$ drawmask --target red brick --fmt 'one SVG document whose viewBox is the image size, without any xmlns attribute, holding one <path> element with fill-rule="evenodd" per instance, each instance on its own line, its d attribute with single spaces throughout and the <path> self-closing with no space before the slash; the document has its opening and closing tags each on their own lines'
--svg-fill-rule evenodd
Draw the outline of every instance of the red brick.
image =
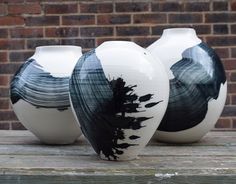
<svg viewBox="0 0 236 184">
<path fill-rule="evenodd" d="M 216 11 L 223 11 L 228 10 L 228 2 L 226 1 L 221 1 L 217 2 L 213 2 L 213 10 Z"/>
<path fill-rule="evenodd" d="M 166 14 L 162 14 L 158 13 L 160 14 L 138 14 L 134 15 L 134 23 L 150 24 L 151 22 L 151 24 L 166 23 L 167 21 L 167 16 Z"/>
<path fill-rule="evenodd" d="M 8 36 L 8 30 L 6 29 L 0 29 L 0 38 L 7 38 Z"/>
<path fill-rule="evenodd" d="M 236 95 L 231 94 L 233 95 L 231 97 L 232 105 L 236 105 Z"/>
<path fill-rule="evenodd" d="M 15 52 L 10 52 L 9 54 L 9 58 L 11 62 L 22 62 L 26 61 L 29 57 L 33 55 L 34 51 L 19 51 L 21 52 L 17 51 L 18 52 L 13 51 Z"/>
<path fill-rule="evenodd" d="M 88 3 L 84 4 L 86 3 L 81 3 L 79 4 L 80 8 L 80 12 L 83 13 L 109 13 L 113 12 L 113 5 L 110 3 L 101 3 L 93 4 L 95 3 L 89 4 L 91 3 L 87 4 Z"/>
<path fill-rule="evenodd" d="M 8 98 L 9 96 L 9 91 L 8 87 L 3 86 L 5 87 L 0 87 L 0 97 L 3 98 Z"/>
<path fill-rule="evenodd" d="M 0 64 L 0 74 L 13 74 L 17 71 L 20 66 L 20 64 L 16 63 L 18 64 L 12 63 L 8 64 L 10 63 L 3 63 L 5 64 Z"/>
<path fill-rule="evenodd" d="M 208 36 L 210 37 L 206 37 L 206 39 L 207 43 L 211 46 L 234 46 L 236 42 L 236 36 Z"/>
<path fill-rule="evenodd" d="M 228 25 L 226 24 L 216 24 L 218 25 L 213 25 L 213 33 L 216 34 L 228 34 L 229 32 Z"/>
<path fill-rule="evenodd" d="M 6 109 L 5 110 L 9 109 L 9 99 L 1 99 L 0 97 L 0 109 L 2 110 Z"/>
<path fill-rule="evenodd" d="M 8 5 L 8 13 L 11 14 L 40 14 L 41 12 L 41 7 L 39 3 L 25 3 L 23 4 L 14 4 Z"/>
<path fill-rule="evenodd" d="M 222 61 L 224 66 L 225 70 L 236 70 L 236 59 L 225 59 Z"/>
<path fill-rule="evenodd" d="M 196 12 L 209 11 L 210 7 L 209 2 L 189 2 L 191 3 L 186 3 L 185 6 L 185 11 Z"/>
<path fill-rule="evenodd" d="M 158 11 L 164 12 L 179 11 L 183 11 L 183 9 L 184 7 L 182 2 L 169 2 L 163 1 L 165 2 L 156 3 L 152 3 L 151 6 L 152 11 L 153 11 L 160 12 Z"/>
<path fill-rule="evenodd" d="M 214 49 L 220 58 L 229 58 L 229 49 L 227 48 L 216 48 Z"/>
<path fill-rule="evenodd" d="M 19 122 L 13 122 L 11 123 L 12 129 L 13 130 L 25 130 L 27 129 L 23 126 L 24 125 Z"/>
<path fill-rule="evenodd" d="M 231 103 L 231 95 L 227 94 L 225 105 L 230 105 Z"/>
<path fill-rule="evenodd" d="M 232 58 L 236 58 L 236 48 L 231 48 L 231 56 Z"/>
<path fill-rule="evenodd" d="M 65 2 L 72 1 L 76 1 L 74 0 L 36 0 L 44 3 L 62 3 L 64 1 Z M 25 2 L 35 2 L 35 0 L 25 0 Z"/>
<path fill-rule="evenodd" d="M 13 26 L 20 25 L 24 25 L 24 18 L 22 17 L 18 17 L 7 16 L 3 17 L 0 17 L 0 25 L 2 26 L 6 26 L 15 25 Z"/>
<path fill-rule="evenodd" d="M 99 25 L 103 25 L 116 24 L 129 24 L 131 21 L 131 16 L 129 15 L 110 15 L 104 14 L 106 15 L 102 14 L 104 15 L 98 15 L 97 17 L 97 21 Z"/>
<path fill-rule="evenodd" d="M 4 111 L 0 111 L 0 121 L 4 121 L 17 120 L 17 118 L 14 112 L 13 111 L 9 111 L 5 110 Z"/>
<path fill-rule="evenodd" d="M 221 116 L 224 117 L 229 117 L 236 116 L 236 106 L 225 106 L 224 108 Z"/>
<path fill-rule="evenodd" d="M 7 53 L 5 52 L 0 52 L 0 63 L 7 62 Z"/>
<path fill-rule="evenodd" d="M 203 20 L 202 14 L 196 14 L 184 13 L 182 14 L 169 14 L 169 22 L 172 23 L 176 23 L 174 24 L 179 23 L 201 23 Z"/>
<path fill-rule="evenodd" d="M 20 49 L 24 49 L 24 41 L 22 40 L 0 40 L 0 50 L 13 50 Z"/>
<path fill-rule="evenodd" d="M 1 4 L 0 7 L 0 15 L 5 15 L 7 13 L 6 8 L 7 7 L 3 4 Z"/>
<path fill-rule="evenodd" d="M 136 36 L 143 35 L 141 36 L 148 35 L 149 35 L 150 31 L 149 33 L 149 27 L 139 26 L 140 27 L 136 26 L 131 26 L 127 27 L 117 27 L 116 29 L 118 37 L 119 36 Z"/>
<path fill-rule="evenodd" d="M 215 126 L 215 128 L 231 128 L 231 120 L 229 119 L 224 119 L 220 118 L 217 122 Z"/>
<path fill-rule="evenodd" d="M 79 30 L 78 28 L 68 27 L 62 28 L 62 27 L 60 28 L 46 28 L 45 33 L 47 38 L 48 37 L 77 37 L 79 34 Z"/>
<path fill-rule="evenodd" d="M 25 21 L 26 21 L 26 26 L 52 26 L 59 25 L 59 16 L 45 16 L 41 17 L 27 17 Z"/>
<path fill-rule="evenodd" d="M 236 24 L 232 24 L 231 27 L 231 32 L 232 34 L 236 34 Z"/>
<path fill-rule="evenodd" d="M 15 28 L 10 30 L 10 34 L 11 38 L 32 38 L 43 37 L 43 28 Z"/>
<path fill-rule="evenodd" d="M 194 28 L 196 31 L 197 35 L 211 34 L 211 26 L 209 25 L 199 25 L 195 24 L 191 27 Z"/>
<path fill-rule="evenodd" d="M 148 11 L 149 7 L 149 4 L 144 2 L 131 2 L 133 3 L 129 2 L 131 3 L 125 2 L 121 2 L 123 3 L 116 3 L 115 5 L 117 13 L 118 12 L 137 12 Z"/>
<path fill-rule="evenodd" d="M 45 15 L 46 14 L 65 14 L 76 13 L 78 12 L 78 8 L 77 4 L 46 4 L 44 8 Z"/>
<path fill-rule="evenodd" d="M 111 36 L 113 35 L 113 28 L 111 27 L 88 27 L 84 28 L 80 28 L 80 32 L 81 36 L 88 37 L 96 37 Z"/>
<path fill-rule="evenodd" d="M 23 3 L 25 1 L 23 0 L 0 0 L 0 3 L 8 3 L 6 4 L 13 3 L 11 4 L 16 3 Z"/>
<path fill-rule="evenodd" d="M 231 5 L 231 9 L 232 11 L 236 11 L 236 1 L 232 1 Z"/>
<path fill-rule="evenodd" d="M 234 118 L 233 121 L 233 128 L 236 128 L 236 120 Z"/>
<path fill-rule="evenodd" d="M 10 124 L 6 122 L 0 122 L 0 130 L 9 130 L 10 128 Z"/>
<path fill-rule="evenodd" d="M 230 71 L 225 71 L 226 79 L 228 81 L 230 81 L 230 77 L 231 73 Z"/>
<path fill-rule="evenodd" d="M 234 23 L 236 20 L 236 13 L 207 13 L 205 16 L 205 22 L 208 23 L 217 23 L 221 22 L 223 23 L 230 22 Z"/>
<path fill-rule="evenodd" d="M 8 76 L 2 75 L 0 75 L 0 86 L 5 86 L 9 85 L 9 80 Z"/>
<path fill-rule="evenodd" d="M 227 89 L 228 93 L 236 93 L 236 83 L 228 83 L 228 91 Z"/>
<path fill-rule="evenodd" d="M 233 82 L 236 82 L 236 72 L 232 72 L 230 76 L 230 80 Z"/>
<path fill-rule="evenodd" d="M 62 24 L 65 25 L 90 25 L 95 24 L 95 16 L 93 15 L 73 15 L 69 16 L 62 16 Z"/>
</svg>

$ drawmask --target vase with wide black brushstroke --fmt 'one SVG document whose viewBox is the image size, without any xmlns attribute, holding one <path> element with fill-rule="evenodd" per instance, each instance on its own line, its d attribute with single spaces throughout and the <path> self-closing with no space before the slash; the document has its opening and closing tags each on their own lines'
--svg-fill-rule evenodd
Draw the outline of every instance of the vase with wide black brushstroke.
<svg viewBox="0 0 236 184">
<path fill-rule="evenodd" d="M 169 75 L 170 89 L 170 95 L 167 110 L 155 136 L 157 140 L 165 142 L 171 142 L 182 143 L 195 142 L 201 139 L 207 132 L 213 128 L 219 117 L 223 109 L 226 98 L 227 86 L 226 78 L 223 66 L 215 51 L 205 44 L 198 38 L 194 29 L 190 28 L 175 28 L 164 30 L 162 37 L 147 48 L 154 56 L 160 58 L 166 68 Z"/>
<path fill-rule="evenodd" d="M 76 46 L 42 46 L 36 48 L 34 55 L 27 60 L 17 71 L 11 82 L 10 93 L 11 102 L 14 110 L 20 122 L 43 142 L 47 144 L 69 144 L 74 142 L 81 133 L 80 129 L 74 117 L 70 106 L 69 97 L 69 77 L 71 74 L 76 63 L 81 56 L 81 48 Z"/>
<path fill-rule="evenodd" d="M 107 160 L 128 160 L 136 158 L 141 149 L 144 147 L 153 135 L 163 116 L 167 105 L 169 90 L 168 78 L 161 63 L 153 58 L 146 50 L 131 42 L 119 41 L 112 41 L 104 43 L 97 48 L 83 55 L 75 67 L 70 80 L 70 93 L 71 103 L 75 114 L 79 121 L 82 131 L 100 157 Z"/>
</svg>

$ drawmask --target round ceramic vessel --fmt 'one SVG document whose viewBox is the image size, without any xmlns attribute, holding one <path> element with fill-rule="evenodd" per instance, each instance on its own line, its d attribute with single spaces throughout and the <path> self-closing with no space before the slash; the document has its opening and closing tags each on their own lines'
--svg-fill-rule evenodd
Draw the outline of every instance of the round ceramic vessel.
<svg viewBox="0 0 236 184">
<path fill-rule="evenodd" d="M 43 142 L 47 144 L 69 144 L 74 142 L 81 133 L 80 128 L 74 117 L 70 106 L 69 97 L 69 78 L 76 63 L 82 54 L 81 47 L 73 46 L 42 46 L 36 48 L 34 55 L 27 60 L 16 73 L 11 83 L 10 91 L 11 101 L 13 109 L 19 120 L 25 127 L 33 133 Z"/>
<path fill-rule="evenodd" d="M 164 64 L 169 76 L 170 86 L 170 95 L 167 110 L 163 119 L 160 124 L 154 138 L 160 141 L 166 142 L 185 143 L 199 141 L 207 132 L 213 128 L 219 117 L 223 109 L 226 100 L 227 86 L 226 78 L 223 66 L 219 58 L 215 52 L 198 38 L 194 29 L 188 28 L 175 28 L 164 30 L 162 37 L 147 48 L 154 57 L 158 57 Z"/>
<path fill-rule="evenodd" d="M 159 60 L 155 60 L 147 50 L 140 47 L 132 42 L 118 41 L 105 42 L 95 49 L 83 55 L 75 67 L 70 82 L 70 97 L 74 111 L 81 125 L 82 131 L 101 158 L 108 160 L 126 160 L 135 159 L 140 151 L 148 142 L 154 133 L 160 122 L 166 109 L 169 95 L 169 87 L 168 78 L 163 65 Z"/>
</svg>

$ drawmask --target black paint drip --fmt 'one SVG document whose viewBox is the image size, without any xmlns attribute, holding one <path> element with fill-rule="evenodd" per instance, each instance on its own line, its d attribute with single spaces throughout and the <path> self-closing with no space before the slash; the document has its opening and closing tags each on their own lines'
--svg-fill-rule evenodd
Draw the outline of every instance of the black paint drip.
<svg viewBox="0 0 236 184">
<path fill-rule="evenodd" d="M 127 85 L 125 81 L 121 77 L 110 80 L 107 79 L 102 68 L 100 61 L 97 57 L 94 50 L 83 55 L 77 64 L 72 75 L 70 82 L 70 93 L 74 109 L 81 125 L 83 133 L 88 139 L 95 150 L 99 154 L 103 153 L 108 160 L 116 160 L 123 152 L 123 150 L 131 146 L 135 146 L 137 144 L 123 143 L 119 143 L 119 140 L 124 140 L 126 137 L 123 130 L 128 129 L 136 130 L 144 127 L 141 123 L 153 117 L 133 117 L 130 113 L 138 113 L 141 107 L 140 107 L 143 102 L 148 109 L 156 105 L 161 102 L 154 102 L 148 103 L 148 101 L 152 99 L 153 94 L 149 94 L 139 97 L 135 92 L 136 85 Z M 135 140 L 141 137 L 132 134 L 129 138 L 131 140 Z"/>
<path fill-rule="evenodd" d="M 226 82 L 226 78 L 223 66 L 219 58 L 216 54 L 213 49 L 209 48 L 205 43 L 200 43 L 200 44 L 185 50 L 182 55 L 183 59 L 175 63 L 171 68 L 174 78 L 170 80 L 170 95 L 167 110 L 161 123 L 157 130 L 173 132 L 189 129 L 197 125 L 203 121 L 207 113 L 208 109 L 208 104 L 209 100 L 213 99 L 217 99 L 220 91 L 221 84 L 223 84 Z"/>
<path fill-rule="evenodd" d="M 20 99 L 25 101 L 33 105 L 37 108 L 55 108 L 61 111 L 65 110 L 70 107 L 69 98 L 69 77 L 53 77 L 49 72 L 45 72 L 41 66 L 33 59 L 29 59 L 26 63 L 22 65 L 16 73 L 11 83 L 11 98 L 12 104 L 17 103 Z"/>
</svg>

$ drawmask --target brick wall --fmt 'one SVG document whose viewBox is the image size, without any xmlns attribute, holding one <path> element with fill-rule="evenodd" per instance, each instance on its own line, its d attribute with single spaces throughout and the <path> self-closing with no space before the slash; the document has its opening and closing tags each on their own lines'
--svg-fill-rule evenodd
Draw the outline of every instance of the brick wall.
<svg viewBox="0 0 236 184">
<path fill-rule="evenodd" d="M 36 46 L 58 44 L 68 44 L 79 45 L 83 47 L 85 51 L 95 47 L 104 41 L 117 39 L 122 40 L 131 40 L 145 47 L 158 39 L 164 28 L 173 27 L 191 27 L 195 28 L 199 36 L 211 46 L 215 48 L 222 60 L 227 73 L 228 84 L 228 96 L 225 108 L 221 117 L 215 128 L 228 129 L 236 129 L 236 1 L 207 1 L 193 0 L 189 1 L 185 0 L 168 1 L 160 0 L 136 1 L 126 0 L 120 1 L 116 0 L 110 1 L 108 0 L 104 1 L 46 0 L 0 0 L 0 129 L 25 129 L 18 121 L 11 108 L 9 101 L 9 83 L 12 76 L 22 62 L 33 53 Z"/>
</svg>

